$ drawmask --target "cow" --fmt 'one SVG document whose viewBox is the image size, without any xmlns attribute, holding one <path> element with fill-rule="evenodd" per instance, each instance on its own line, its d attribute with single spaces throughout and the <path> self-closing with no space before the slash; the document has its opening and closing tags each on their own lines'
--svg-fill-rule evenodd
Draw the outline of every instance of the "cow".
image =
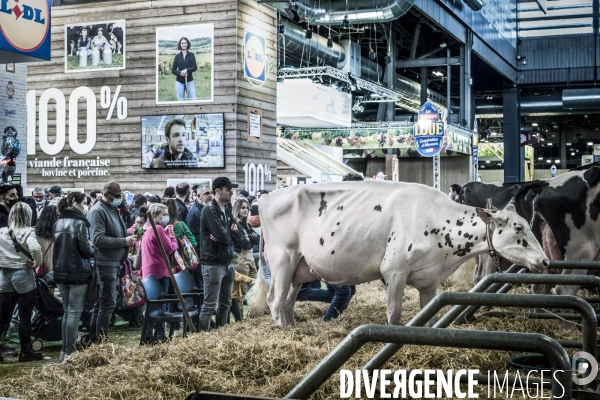
<svg viewBox="0 0 600 400">
<path fill-rule="evenodd" d="M 452 201 L 442 192 L 420 184 L 379 181 L 364 181 L 295 186 L 279 190 L 261 197 L 259 204 L 261 212 L 261 231 L 266 244 L 265 252 L 272 274 L 268 296 L 258 290 L 252 295 L 253 307 L 260 308 L 266 297 L 273 318 L 279 326 L 294 324 L 294 303 L 302 283 L 318 279 L 329 284 L 340 285 L 358 284 L 384 278 L 387 283 L 387 318 L 389 324 L 398 324 L 401 316 L 405 284 L 419 289 L 421 307 L 425 306 L 436 294 L 436 288 L 468 258 L 488 252 L 491 247 L 513 262 L 537 271 L 548 266 L 548 261 L 525 220 L 516 213 L 514 205 L 509 204 L 502 210 L 494 211 L 471 207 Z M 486 231 L 492 240 L 488 241 Z"/>
<path fill-rule="evenodd" d="M 569 172 L 551 180 L 549 186 L 539 195 L 534 199 L 534 218 L 531 224 L 534 230 L 541 231 L 540 224 L 545 223 L 551 230 L 552 235 L 549 240 L 554 240 L 559 253 L 552 258 L 562 258 L 566 261 L 583 261 L 600 260 L 600 223 L 598 219 L 600 214 L 600 167 L 594 166 L 586 170 Z M 571 286 L 557 285 L 555 289 L 557 295 L 575 295 L 580 286 L 570 285 Z M 586 274 L 587 270 L 563 270 L 562 274 Z"/>
<path fill-rule="evenodd" d="M 531 221 L 533 213 L 533 199 L 548 186 L 548 182 L 542 180 L 538 181 L 513 183 L 491 183 L 471 182 L 464 185 L 459 195 L 459 200 L 464 204 L 476 207 L 486 207 L 487 199 L 492 199 L 492 203 L 494 207 L 503 208 L 511 201 L 514 203 L 517 213 L 528 221 Z M 496 267 L 491 257 L 487 253 L 477 257 L 477 264 L 473 280 L 475 284 L 484 277 L 496 271 Z M 509 268 L 511 264 L 507 259 L 500 258 L 499 270 L 505 270 Z"/>
<path fill-rule="evenodd" d="M 160 75 L 167 74 L 168 74 L 166 61 L 159 61 L 158 64 L 158 72 Z"/>
</svg>

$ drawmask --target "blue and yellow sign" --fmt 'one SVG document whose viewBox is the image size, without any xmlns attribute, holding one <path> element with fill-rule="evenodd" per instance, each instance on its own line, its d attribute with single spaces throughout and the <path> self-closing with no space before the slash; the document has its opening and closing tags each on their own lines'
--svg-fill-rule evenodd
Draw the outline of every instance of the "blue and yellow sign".
<svg viewBox="0 0 600 400">
<path fill-rule="evenodd" d="M 266 39 L 249 31 L 245 31 L 244 38 L 243 56 L 244 64 L 244 76 L 249 79 L 262 83 L 266 82 L 267 71 L 266 70 Z"/>
<path fill-rule="evenodd" d="M 50 60 L 50 36 L 51 14 L 51 0 L 0 0 L 0 50 L 6 51 L 45 60 Z"/>
<path fill-rule="evenodd" d="M 416 149 L 422 156 L 431 157 L 436 155 L 441 151 L 443 143 L 445 131 L 444 126 L 444 122 L 440 121 L 440 116 L 438 108 L 430 102 L 427 102 L 421 106 L 418 116 L 418 122 L 414 128 L 414 136 Z"/>
</svg>

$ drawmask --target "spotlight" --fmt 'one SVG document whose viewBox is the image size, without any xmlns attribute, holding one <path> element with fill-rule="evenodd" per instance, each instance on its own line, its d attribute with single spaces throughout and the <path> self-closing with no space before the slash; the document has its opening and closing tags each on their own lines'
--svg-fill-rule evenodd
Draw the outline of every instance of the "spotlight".
<svg viewBox="0 0 600 400">
<path fill-rule="evenodd" d="M 350 22 L 348 18 L 348 17 L 347 13 L 344 17 L 344 20 L 342 21 L 342 25 L 345 29 L 349 29 L 350 27 Z"/>
<path fill-rule="evenodd" d="M 305 38 L 309 40 L 312 38 L 312 31 L 310 26 L 307 26 L 306 32 L 305 34 Z"/>
<path fill-rule="evenodd" d="M 329 34 L 327 38 L 327 46 L 328 48 L 332 48 L 333 47 L 333 43 L 332 36 Z"/>
<path fill-rule="evenodd" d="M 357 113 L 362 113 L 364 110 L 364 106 L 358 101 L 356 101 L 353 106 L 351 110 Z"/>
<path fill-rule="evenodd" d="M 390 64 L 392 60 L 390 52 L 388 51 L 385 57 L 385 60 L 386 64 Z"/>
<path fill-rule="evenodd" d="M 370 60 L 375 61 L 377 59 L 377 55 L 373 49 L 374 48 L 370 47 L 369 52 L 369 59 L 372 59 Z"/>
<path fill-rule="evenodd" d="M 308 17 L 305 15 L 304 14 L 303 20 L 301 24 L 302 28 L 302 30 L 307 30 L 308 24 Z"/>
<path fill-rule="evenodd" d="M 295 22 L 299 22 L 301 20 L 297 11 L 298 7 L 292 3 L 290 3 L 289 7 L 285 9 L 290 19 L 291 19 Z"/>
</svg>

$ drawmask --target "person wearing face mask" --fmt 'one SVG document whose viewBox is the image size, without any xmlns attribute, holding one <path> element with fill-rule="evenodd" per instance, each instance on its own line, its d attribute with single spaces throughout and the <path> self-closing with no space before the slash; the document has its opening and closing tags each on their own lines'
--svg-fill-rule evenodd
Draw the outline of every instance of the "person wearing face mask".
<svg viewBox="0 0 600 400">
<path fill-rule="evenodd" d="M 163 260 L 156 236 L 150 222 L 146 222 L 144 226 L 145 231 L 142 237 L 141 252 L 141 274 L 142 278 L 152 275 L 159 281 L 164 296 L 168 293 L 170 279 L 168 268 Z M 173 226 L 169 224 L 171 219 L 169 215 L 167 206 L 160 204 L 153 204 L 148 208 L 149 217 L 154 220 L 157 232 L 160 239 L 168 256 L 172 255 L 178 248 L 178 242 L 173 231 Z M 159 323 L 148 324 L 146 330 L 146 343 L 151 344 L 154 340 L 161 341 L 166 340 L 165 329 L 164 324 Z M 162 304 L 162 310 L 166 311 L 166 304 Z"/>
<path fill-rule="evenodd" d="M 37 215 L 38 217 L 39 218 L 45 206 L 49 205 L 49 201 L 45 199 L 45 193 L 44 189 L 40 187 L 36 187 L 32 192 L 32 196 L 35 202 Z"/>
<path fill-rule="evenodd" d="M 452 184 L 450 187 L 449 196 L 453 201 L 461 203 L 460 202 L 460 193 L 462 189 L 462 187 L 460 185 L 456 184 Z"/>
<path fill-rule="evenodd" d="M 2 185 L 0 188 L 0 228 L 8 227 L 8 219 L 9 213 L 11 209 L 18 201 L 18 194 L 16 188 L 12 185 Z"/>
<path fill-rule="evenodd" d="M 96 268 L 95 272 L 98 283 L 98 298 L 92 311 L 90 331 L 90 338 L 95 344 L 106 340 L 108 333 L 109 322 L 116 305 L 118 274 L 120 267 L 128 256 L 128 247 L 135 245 L 136 237 L 126 232 L 126 226 L 117 209 L 122 201 L 122 192 L 120 184 L 116 182 L 109 182 L 104 186 L 102 196 L 98 202 L 89 210 L 86 216 L 90 224 L 90 232 L 92 243 L 96 250 Z"/>
<path fill-rule="evenodd" d="M 87 210 L 87 199 L 85 194 L 80 192 L 72 192 L 66 198 L 62 198 L 58 205 L 59 216 L 54 226 L 54 244 L 53 257 L 54 279 L 57 284 L 63 301 L 64 313 L 62 320 L 62 350 L 60 354 L 60 362 L 76 352 L 76 344 L 79 321 L 83 308 L 88 286 L 92 279 L 92 269 L 90 259 L 95 256 L 95 249 L 90 244 L 89 228 L 90 224 L 84 215 Z"/>
</svg>

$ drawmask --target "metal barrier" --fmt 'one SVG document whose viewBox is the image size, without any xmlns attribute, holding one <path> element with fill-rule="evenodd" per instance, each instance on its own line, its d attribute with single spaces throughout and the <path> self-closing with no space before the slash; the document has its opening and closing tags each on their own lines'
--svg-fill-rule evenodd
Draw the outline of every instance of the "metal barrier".
<svg viewBox="0 0 600 400">
<path fill-rule="evenodd" d="M 585 275 L 570 275 L 528 274 L 494 273 L 483 278 L 470 292 L 474 292 L 476 288 L 478 292 L 483 291 L 486 293 L 492 292 L 494 288 L 494 284 L 502 283 L 506 283 L 497 293 L 505 293 L 504 289 L 509 290 L 516 284 L 552 284 L 575 285 L 586 284 L 596 286 L 600 295 L 600 277 Z M 455 320 L 463 322 L 471 322 L 473 316 L 479 309 L 480 305 L 474 305 L 469 307 L 453 308 L 441 318 L 445 320 L 451 319 L 448 325 Z"/>
<path fill-rule="evenodd" d="M 597 335 L 597 318 L 594 310 L 591 305 L 584 300 L 576 296 L 528 295 L 515 295 L 491 293 L 458 293 L 446 292 L 437 296 L 429 303 L 409 322 L 406 326 L 423 326 L 444 307 L 451 304 L 456 305 L 436 323 L 432 328 L 447 328 L 454 320 L 454 315 L 460 314 L 460 309 L 447 317 L 455 308 L 475 304 L 482 306 L 531 307 L 557 307 L 575 309 L 582 314 L 584 323 L 582 331 L 583 341 L 583 349 L 596 357 Z M 362 369 L 372 370 L 381 368 L 402 346 L 394 343 L 387 343 Z M 515 274 L 493 274 L 497 275 L 508 275 L 512 277 Z M 525 277 L 525 275 L 518 275 L 517 277 Z"/>
<path fill-rule="evenodd" d="M 565 350 L 554 340 L 544 335 L 529 333 L 500 332 L 448 329 L 438 329 L 404 326 L 364 325 L 354 330 L 290 391 L 284 398 L 289 399 L 306 399 L 334 374 L 364 343 L 373 342 L 393 343 L 400 347 L 405 344 L 434 346 L 439 347 L 450 347 L 533 352 L 544 354 L 550 361 L 553 371 L 562 371 L 555 374 L 556 380 L 552 379 L 552 398 L 571 399 L 571 393 L 572 373 L 570 360 Z"/>
</svg>

